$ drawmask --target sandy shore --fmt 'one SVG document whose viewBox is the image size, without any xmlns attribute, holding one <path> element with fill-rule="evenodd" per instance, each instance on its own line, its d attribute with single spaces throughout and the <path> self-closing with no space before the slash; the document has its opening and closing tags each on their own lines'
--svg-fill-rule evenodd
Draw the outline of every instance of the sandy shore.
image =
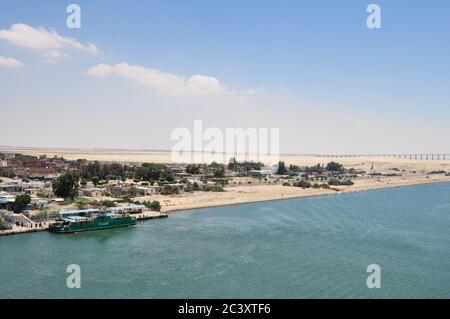
<svg viewBox="0 0 450 319">
<path fill-rule="evenodd" d="M 163 212 L 169 213 L 198 208 L 203 208 L 229 205 L 295 198 L 362 191 L 385 188 L 406 186 L 450 181 L 450 176 L 445 176 L 441 175 L 413 179 L 391 178 L 385 178 L 355 181 L 354 186 L 341 186 L 337 187 L 341 191 L 308 188 L 304 189 L 297 187 L 277 185 L 270 185 L 238 186 L 226 187 L 226 192 L 203 192 L 185 193 L 178 195 L 167 196 L 159 195 L 140 197 L 139 200 L 157 200 L 161 202 Z"/>
</svg>

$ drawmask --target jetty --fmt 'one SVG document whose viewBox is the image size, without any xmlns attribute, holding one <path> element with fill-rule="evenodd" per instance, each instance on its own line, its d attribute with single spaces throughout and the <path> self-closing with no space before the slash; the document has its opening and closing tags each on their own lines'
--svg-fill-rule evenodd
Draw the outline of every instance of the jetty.
<svg viewBox="0 0 450 319">
<path fill-rule="evenodd" d="M 32 221 L 22 214 L 18 217 L 20 220 L 19 225 L 13 224 L 11 229 L 0 230 L 0 236 L 4 236 L 18 234 L 31 233 L 35 232 L 48 231 L 49 225 L 55 222 L 55 220 L 49 220 L 38 222 Z M 141 213 L 129 215 L 137 221 L 141 221 L 155 219 L 167 218 L 169 214 L 155 211 L 142 211 Z"/>
<path fill-rule="evenodd" d="M 351 158 L 364 157 L 371 158 L 369 157 L 380 158 L 392 158 L 412 160 L 419 161 L 446 161 L 450 160 L 450 154 L 440 153 L 432 154 L 428 153 L 422 154 L 409 154 L 403 153 L 405 154 L 313 154 L 313 156 L 327 158 Z"/>
<path fill-rule="evenodd" d="M 154 211 L 144 211 L 140 214 L 134 215 L 131 216 L 134 218 L 138 221 L 154 219 L 167 218 L 168 216 L 168 214 Z"/>
</svg>

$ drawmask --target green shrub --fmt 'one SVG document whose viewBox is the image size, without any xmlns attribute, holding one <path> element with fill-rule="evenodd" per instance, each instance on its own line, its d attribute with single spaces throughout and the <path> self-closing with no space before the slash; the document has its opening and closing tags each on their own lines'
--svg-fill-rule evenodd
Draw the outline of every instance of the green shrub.
<svg viewBox="0 0 450 319">
<path fill-rule="evenodd" d="M 305 188 L 309 188 L 311 187 L 311 183 L 307 181 L 303 180 L 296 182 L 293 183 L 293 186 L 297 187 L 301 187 L 305 189 Z"/>
<path fill-rule="evenodd" d="M 340 182 L 341 183 L 340 185 L 350 186 L 355 184 L 354 183 L 352 180 L 348 179 L 345 179 Z"/>
<path fill-rule="evenodd" d="M 116 202 L 109 200 L 101 200 L 99 201 L 95 200 L 90 202 L 90 205 L 97 207 L 105 206 L 106 207 L 115 207 L 117 206 Z"/>
<path fill-rule="evenodd" d="M 224 190 L 222 186 L 218 185 L 207 185 L 203 187 L 203 191 L 210 192 L 224 192 Z"/>
<path fill-rule="evenodd" d="M 31 201 L 31 197 L 27 194 L 23 194 L 16 196 L 14 204 L 14 211 L 17 213 L 22 212 L 27 206 Z"/>
<path fill-rule="evenodd" d="M 334 162 L 331 162 L 326 165 L 326 170 L 328 171 L 341 172 L 345 170 L 342 164 Z"/>
<path fill-rule="evenodd" d="M 153 211 L 160 211 L 161 209 L 161 205 L 159 201 L 145 201 L 141 203 L 146 206 L 148 208 Z"/>
<path fill-rule="evenodd" d="M 176 186 L 168 185 L 166 185 L 162 188 L 161 193 L 162 195 L 166 195 L 179 194 L 179 188 Z"/>
<path fill-rule="evenodd" d="M 85 206 L 89 204 L 90 204 L 90 200 L 89 200 L 85 198 L 79 197 L 80 198 L 76 198 L 74 202 L 77 205 L 81 206 Z"/>
<path fill-rule="evenodd" d="M 431 174 L 429 175 L 437 174 L 446 174 L 446 171 L 442 170 L 437 170 L 439 171 L 432 171 L 427 174 Z"/>
<path fill-rule="evenodd" d="M 328 181 L 328 185 L 333 186 L 349 186 L 354 185 L 354 182 L 352 180 L 348 179 L 341 180 L 334 178 L 333 178 Z"/>
</svg>

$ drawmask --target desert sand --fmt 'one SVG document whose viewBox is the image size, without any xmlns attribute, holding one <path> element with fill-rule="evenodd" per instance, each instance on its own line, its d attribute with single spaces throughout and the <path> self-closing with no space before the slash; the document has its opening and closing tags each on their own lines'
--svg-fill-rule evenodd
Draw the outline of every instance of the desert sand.
<svg viewBox="0 0 450 319">
<path fill-rule="evenodd" d="M 450 170 L 450 157 L 448 154 L 445 160 L 419 160 L 400 158 L 377 156 L 359 156 L 355 157 L 343 156 L 327 156 L 303 154 L 281 154 L 279 159 L 287 163 L 302 166 L 311 166 L 319 163 L 325 164 L 331 161 L 337 161 L 349 167 L 353 167 L 359 169 L 369 170 L 373 164 L 375 169 L 380 171 L 395 167 L 400 169 L 411 170 Z M 0 146 L 0 152 L 17 153 L 36 156 L 43 155 L 52 156 L 62 156 L 67 159 L 73 160 L 78 159 L 96 160 L 100 161 L 115 162 L 144 163 L 142 162 L 165 163 L 171 163 L 171 155 L 170 151 L 160 150 L 132 150 L 110 149 L 77 149 L 55 148 L 46 148 L 14 147 Z"/>
</svg>

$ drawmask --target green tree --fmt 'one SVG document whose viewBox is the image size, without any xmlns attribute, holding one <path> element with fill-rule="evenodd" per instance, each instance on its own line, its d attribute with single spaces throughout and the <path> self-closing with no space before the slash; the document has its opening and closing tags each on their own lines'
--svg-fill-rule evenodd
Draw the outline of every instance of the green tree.
<svg viewBox="0 0 450 319">
<path fill-rule="evenodd" d="M 287 174 L 287 170 L 284 162 L 280 161 L 278 165 L 277 175 L 278 174 L 279 175 L 283 175 Z"/>
<path fill-rule="evenodd" d="M 102 176 L 103 172 L 102 166 L 99 161 L 94 161 L 96 162 L 90 163 L 84 168 L 83 169 L 81 174 L 83 178 L 90 179 L 91 179 L 95 176 L 97 176 L 103 177 L 105 176 Z"/>
<path fill-rule="evenodd" d="M 153 201 L 150 206 L 150 209 L 154 211 L 160 211 L 161 209 L 161 205 L 159 201 Z"/>
<path fill-rule="evenodd" d="M 27 194 L 21 194 L 16 197 L 14 205 L 14 212 L 18 213 L 22 212 L 31 201 L 31 197 Z"/>
<path fill-rule="evenodd" d="M 131 187 L 128 191 L 128 195 L 131 197 L 136 197 L 138 194 L 138 190 L 137 188 L 133 186 L 134 187 Z"/>
<path fill-rule="evenodd" d="M 188 164 L 185 169 L 186 173 L 196 175 L 200 174 L 200 165 L 192 164 Z"/>
<path fill-rule="evenodd" d="M 78 190 L 79 174 L 76 172 L 68 172 L 55 179 L 52 183 L 53 192 L 54 192 L 56 196 L 66 198 L 75 198 L 78 194 Z"/>
<path fill-rule="evenodd" d="M 218 178 L 222 178 L 224 177 L 225 169 L 224 167 L 220 167 L 216 169 L 215 169 L 213 174 L 214 176 L 214 177 Z"/>
<path fill-rule="evenodd" d="M 160 211 L 161 207 L 161 205 L 159 201 L 145 201 L 141 203 L 146 206 L 148 208 L 153 211 Z M 139 202 L 136 202 L 136 204 L 139 204 Z"/>
<path fill-rule="evenodd" d="M 97 187 L 100 181 L 99 177 L 97 176 L 93 176 L 92 179 L 93 180 L 91 180 L 95 187 Z"/>
<path fill-rule="evenodd" d="M 317 165 L 310 167 L 306 167 L 305 169 L 305 173 L 310 173 L 315 172 L 320 174 L 323 173 L 324 168 L 322 167 L 324 166 L 319 163 Z"/>
<path fill-rule="evenodd" d="M 166 195 L 179 194 L 179 188 L 176 186 L 166 185 L 162 188 L 161 193 L 162 195 Z"/>
<path fill-rule="evenodd" d="M 344 171 L 344 168 L 342 164 L 334 162 L 331 162 L 326 165 L 326 170 L 331 171 L 337 172 L 341 172 Z"/>
<path fill-rule="evenodd" d="M 148 208 L 149 208 L 153 211 L 160 211 L 161 209 L 161 205 L 159 201 L 152 201 L 149 206 Z"/>
</svg>

